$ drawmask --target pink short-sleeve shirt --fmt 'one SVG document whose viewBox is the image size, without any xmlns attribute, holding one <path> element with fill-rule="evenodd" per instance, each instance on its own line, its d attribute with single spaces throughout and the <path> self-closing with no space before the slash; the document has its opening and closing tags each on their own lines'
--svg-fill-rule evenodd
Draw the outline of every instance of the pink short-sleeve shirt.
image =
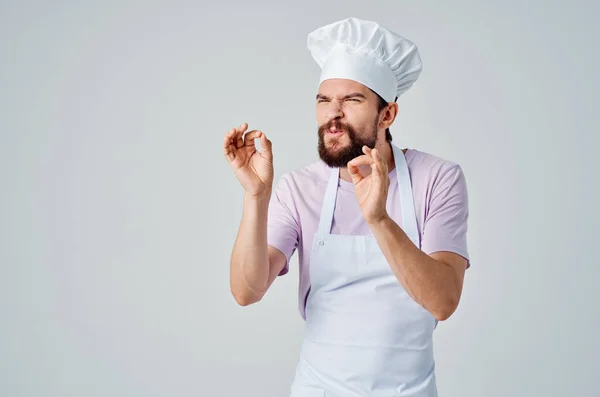
<svg viewBox="0 0 600 397">
<path fill-rule="evenodd" d="M 405 155 L 412 183 L 418 229 L 422 251 L 428 254 L 439 251 L 449 251 L 459 254 L 468 260 L 467 244 L 468 198 L 465 177 L 459 165 L 426 153 L 409 148 Z M 267 234 L 268 244 L 280 250 L 287 257 L 287 262 L 280 276 L 288 273 L 290 260 L 293 254 L 297 251 L 299 268 L 298 310 L 305 319 L 305 300 L 310 287 L 309 268 L 312 239 L 318 227 L 320 214 L 331 169 L 320 160 L 304 167 L 282 175 L 275 188 L 269 205 Z M 352 183 L 339 179 L 337 196 L 331 233 L 350 235 L 373 235 L 365 221 L 355 198 Z M 395 168 L 389 173 L 390 181 L 387 202 L 387 212 L 398 225 L 402 226 L 401 207 Z"/>
</svg>

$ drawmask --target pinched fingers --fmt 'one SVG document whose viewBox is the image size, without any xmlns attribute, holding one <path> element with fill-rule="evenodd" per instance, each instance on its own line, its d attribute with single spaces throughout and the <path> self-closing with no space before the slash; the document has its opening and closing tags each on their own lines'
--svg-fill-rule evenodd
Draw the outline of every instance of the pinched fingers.
<svg viewBox="0 0 600 397">
<path fill-rule="evenodd" d="M 241 148 L 244 144 L 242 137 L 243 133 L 247 130 L 248 126 L 247 122 L 240 125 L 240 126 L 233 128 L 227 132 L 224 138 L 223 147 L 223 152 L 225 156 L 230 162 L 234 160 L 237 149 Z"/>
<path fill-rule="evenodd" d="M 255 139 L 259 138 L 262 133 L 262 132 L 258 130 L 253 130 L 248 132 L 243 136 L 244 146 L 255 146 Z"/>
<path fill-rule="evenodd" d="M 248 126 L 247 123 L 244 123 L 239 126 L 228 131 L 225 137 L 225 141 L 230 143 L 234 145 L 237 149 L 243 145 L 242 135 L 246 130 Z"/>
<path fill-rule="evenodd" d="M 235 146 L 238 149 L 244 146 L 243 134 L 244 134 L 248 127 L 248 123 L 244 123 L 234 129 L 235 132 L 233 133 L 232 142 Z"/>
<path fill-rule="evenodd" d="M 347 169 L 351 177 L 354 184 L 356 184 L 365 178 L 361 175 L 359 167 L 362 165 L 370 165 L 373 161 L 370 155 L 362 155 L 351 160 L 347 165 Z"/>
<path fill-rule="evenodd" d="M 366 154 L 357 157 L 351 160 L 348 164 L 349 167 L 357 167 L 361 165 L 369 165 L 373 163 L 374 161 L 371 155 L 366 155 Z"/>
</svg>

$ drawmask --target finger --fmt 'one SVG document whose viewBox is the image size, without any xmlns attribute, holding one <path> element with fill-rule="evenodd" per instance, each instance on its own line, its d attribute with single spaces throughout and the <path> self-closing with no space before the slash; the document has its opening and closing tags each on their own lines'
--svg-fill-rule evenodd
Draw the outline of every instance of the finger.
<svg viewBox="0 0 600 397">
<path fill-rule="evenodd" d="M 369 155 L 364 154 L 366 155 L 359 156 L 350 161 L 348 164 L 353 166 L 368 165 L 372 164 L 374 162 L 373 158 Z"/>
<path fill-rule="evenodd" d="M 244 141 L 242 137 L 243 132 L 238 131 L 235 136 L 233 142 L 233 143 L 238 149 L 243 147 L 244 145 Z"/>
<path fill-rule="evenodd" d="M 226 157 L 231 161 L 235 157 L 236 147 L 233 142 L 233 137 L 235 136 L 236 130 L 237 129 L 231 129 L 226 135 L 224 139 L 223 148 L 223 152 Z"/>
<path fill-rule="evenodd" d="M 376 149 L 374 149 L 374 156 L 377 156 L 373 159 L 376 161 L 377 161 L 380 167 L 382 172 L 386 174 L 388 173 L 388 168 L 387 164 L 385 160 L 381 155 L 380 151 Z"/>
<path fill-rule="evenodd" d="M 371 166 L 374 179 L 373 177 L 374 188 L 378 191 L 385 191 L 387 182 L 386 181 L 387 177 L 388 179 L 385 163 L 377 150 L 373 148 L 372 155 L 374 161 Z"/>
<path fill-rule="evenodd" d="M 350 162 L 347 165 L 347 169 L 354 185 L 358 183 L 362 180 L 364 179 L 359 170 L 359 168 L 357 164 Z"/>
<path fill-rule="evenodd" d="M 223 149 L 225 154 L 231 151 L 232 145 L 232 140 L 229 133 L 225 136 L 223 144 Z"/>
<path fill-rule="evenodd" d="M 237 133 L 243 134 L 246 131 L 248 127 L 248 123 L 245 122 L 236 128 Z"/>
<path fill-rule="evenodd" d="M 228 145 L 231 144 L 236 131 L 233 127 L 232 129 L 228 131 L 225 135 L 224 140 L 224 147 L 230 146 Z"/>
<path fill-rule="evenodd" d="M 382 160 L 382 158 L 378 150 L 376 149 L 372 149 L 370 152 L 372 158 L 375 163 L 380 163 Z"/>
<path fill-rule="evenodd" d="M 372 171 L 378 174 L 383 175 L 385 172 L 385 164 L 377 149 L 373 149 L 371 153 L 372 161 L 371 165 Z"/>
<path fill-rule="evenodd" d="M 237 129 L 235 128 L 233 128 L 229 130 L 226 135 L 226 138 L 230 139 L 230 140 L 234 138 L 237 132 Z"/>
<path fill-rule="evenodd" d="M 246 133 L 243 138 L 245 147 L 246 146 L 254 146 L 255 144 L 255 139 L 260 137 L 261 131 L 255 130 L 253 130 Z"/>
<path fill-rule="evenodd" d="M 363 155 L 358 157 L 357 157 L 347 163 L 347 168 L 350 175 L 354 184 L 356 184 L 361 181 L 365 178 L 360 172 L 360 167 L 362 166 L 371 164 L 373 160 L 367 155 Z"/>
<path fill-rule="evenodd" d="M 248 127 L 248 123 L 244 123 L 236 128 L 235 129 L 235 134 L 233 138 L 234 145 L 238 148 L 240 148 L 245 145 L 242 137 L 244 133 L 247 129 Z"/>
<path fill-rule="evenodd" d="M 272 161 L 273 159 L 272 147 L 272 143 L 268 138 L 267 140 L 266 134 L 265 134 L 261 132 L 260 137 L 261 146 L 263 155 L 267 160 Z"/>
</svg>

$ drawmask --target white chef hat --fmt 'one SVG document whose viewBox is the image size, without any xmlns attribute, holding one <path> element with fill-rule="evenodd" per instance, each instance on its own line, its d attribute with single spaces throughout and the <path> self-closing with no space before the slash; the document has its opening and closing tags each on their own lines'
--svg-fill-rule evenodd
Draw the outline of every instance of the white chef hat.
<svg viewBox="0 0 600 397">
<path fill-rule="evenodd" d="M 356 81 L 370 88 L 388 102 L 392 102 L 399 96 L 411 87 L 420 75 L 422 68 L 422 64 L 418 50 L 415 44 L 373 21 L 366 21 L 351 17 L 321 27 L 308 34 L 307 46 L 313 58 L 322 69 L 319 84 L 329 78 L 343 78 Z"/>
</svg>

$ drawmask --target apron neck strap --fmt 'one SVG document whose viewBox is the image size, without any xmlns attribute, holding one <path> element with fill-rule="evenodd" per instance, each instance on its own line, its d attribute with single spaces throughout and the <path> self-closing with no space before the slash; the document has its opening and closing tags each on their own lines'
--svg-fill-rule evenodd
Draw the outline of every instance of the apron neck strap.
<svg viewBox="0 0 600 397">
<path fill-rule="evenodd" d="M 405 156 L 402 150 L 396 146 L 392 144 L 394 155 L 397 178 L 397 182 L 399 186 L 398 192 L 399 192 L 402 214 L 402 223 L 401 227 L 416 247 L 421 248 L 417 224 L 417 219 L 415 210 L 414 197 L 412 189 L 412 185 L 409 171 Z"/>
<path fill-rule="evenodd" d="M 339 177 L 339 168 L 332 168 L 329 179 L 324 198 L 323 206 L 322 207 L 318 230 L 320 234 L 330 234 L 331 230 L 337 194 Z"/>
</svg>

